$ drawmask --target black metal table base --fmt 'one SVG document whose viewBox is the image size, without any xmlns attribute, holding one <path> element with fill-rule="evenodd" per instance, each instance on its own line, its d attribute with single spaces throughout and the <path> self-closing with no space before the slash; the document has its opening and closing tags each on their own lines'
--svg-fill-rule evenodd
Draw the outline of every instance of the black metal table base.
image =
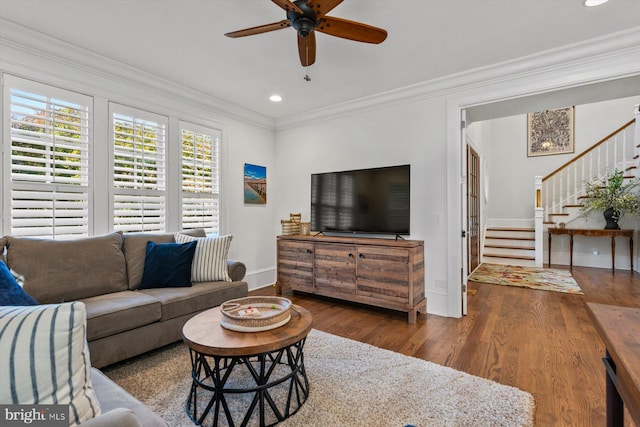
<svg viewBox="0 0 640 427">
<path fill-rule="evenodd" d="M 303 350 L 305 339 L 286 347 L 270 352 L 249 356 L 227 357 L 206 355 L 191 349 L 192 375 L 193 380 L 186 406 L 187 413 L 194 423 L 203 426 L 268 426 L 277 424 L 297 412 L 306 400 L 309 393 L 309 385 L 304 365 Z"/>
</svg>

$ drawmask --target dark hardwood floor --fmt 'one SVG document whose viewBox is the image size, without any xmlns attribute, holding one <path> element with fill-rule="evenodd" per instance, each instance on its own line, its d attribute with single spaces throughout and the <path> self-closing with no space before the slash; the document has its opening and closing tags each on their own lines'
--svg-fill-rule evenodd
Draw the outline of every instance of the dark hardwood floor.
<svg viewBox="0 0 640 427">
<path fill-rule="evenodd" d="M 287 298 L 311 311 L 315 329 L 367 343 L 450 367 L 530 392 L 536 400 L 536 426 L 605 426 L 605 373 L 601 359 L 604 354 L 604 347 L 586 310 L 585 301 L 624 306 L 640 306 L 640 274 L 617 270 L 614 274 L 608 269 L 574 267 L 572 273 L 586 295 L 582 296 L 496 285 L 469 283 L 469 288 L 478 292 L 468 297 L 468 315 L 458 319 L 429 315 L 419 315 L 416 325 L 407 324 L 407 314 L 299 293 L 284 293 Z M 251 295 L 275 295 L 275 287 L 252 290 Z"/>
</svg>

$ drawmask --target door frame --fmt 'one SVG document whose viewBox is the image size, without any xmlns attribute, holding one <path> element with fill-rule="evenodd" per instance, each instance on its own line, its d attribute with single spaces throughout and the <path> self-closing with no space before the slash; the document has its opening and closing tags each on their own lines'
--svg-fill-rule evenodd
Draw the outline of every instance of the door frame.
<svg viewBox="0 0 640 427">
<path fill-rule="evenodd" d="M 467 243 L 461 236 L 466 218 L 463 214 L 463 168 L 466 156 L 460 123 L 461 111 L 472 107 L 546 94 L 611 82 L 640 75 L 640 66 L 637 61 L 640 50 L 640 31 L 624 37 L 613 37 L 591 42 L 577 49 L 573 46 L 558 49 L 551 54 L 533 56 L 509 63 L 510 72 L 506 73 L 504 68 L 488 68 L 474 73 L 474 84 L 469 84 L 446 96 L 446 209 L 448 218 L 446 227 L 447 255 L 447 315 L 460 318 L 462 311 L 462 302 L 460 296 L 460 268 L 466 269 L 466 265 L 462 262 Z"/>
</svg>

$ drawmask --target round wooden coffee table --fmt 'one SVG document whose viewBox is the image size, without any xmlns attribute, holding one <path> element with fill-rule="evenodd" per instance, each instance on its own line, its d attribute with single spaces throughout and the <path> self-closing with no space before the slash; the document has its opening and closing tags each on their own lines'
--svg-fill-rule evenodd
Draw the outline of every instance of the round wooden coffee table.
<svg viewBox="0 0 640 427">
<path fill-rule="evenodd" d="M 206 426 L 217 426 L 224 416 L 228 426 L 256 424 L 262 426 L 276 424 L 297 412 L 308 397 L 309 385 L 304 364 L 303 346 L 312 325 L 312 315 L 305 309 L 296 305 L 292 305 L 290 322 L 273 330 L 258 332 L 236 332 L 220 327 L 221 314 L 219 307 L 202 312 L 186 322 L 183 328 L 183 339 L 190 349 L 192 368 L 192 384 L 186 406 L 187 413 L 196 424 Z"/>
</svg>

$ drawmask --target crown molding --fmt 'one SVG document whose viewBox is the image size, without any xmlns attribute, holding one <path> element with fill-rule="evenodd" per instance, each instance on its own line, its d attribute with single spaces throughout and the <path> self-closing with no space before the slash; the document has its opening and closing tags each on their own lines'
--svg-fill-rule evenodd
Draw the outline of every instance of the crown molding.
<svg viewBox="0 0 640 427">
<path fill-rule="evenodd" d="M 507 61 L 411 85 L 342 103 L 276 119 L 275 126 L 278 131 L 363 112 L 385 106 L 408 103 L 430 98 L 520 81 L 538 78 L 548 79 L 546 90 L 554 90 L 618 78 L 627 77 L 640 74 L 640 26 L 627 30 Z M 537 88 L 531 92 L 541 90 Z"/>
<path fill-rule="evenodd" d="M 81 71 L 89 76 L 110 81 L 118 85 L 140 90 L 154 95 L 209 111 L 218 115 L 240 121 L 270 130 L 274 130 L 274 119 L 216 97 L 122 63 L 91 51 L 63 41 L 5 19 L 0 18 L 0 63 L 6 67 L 24 70 L 34 67 L 32 59 Z"/>
</svg>

